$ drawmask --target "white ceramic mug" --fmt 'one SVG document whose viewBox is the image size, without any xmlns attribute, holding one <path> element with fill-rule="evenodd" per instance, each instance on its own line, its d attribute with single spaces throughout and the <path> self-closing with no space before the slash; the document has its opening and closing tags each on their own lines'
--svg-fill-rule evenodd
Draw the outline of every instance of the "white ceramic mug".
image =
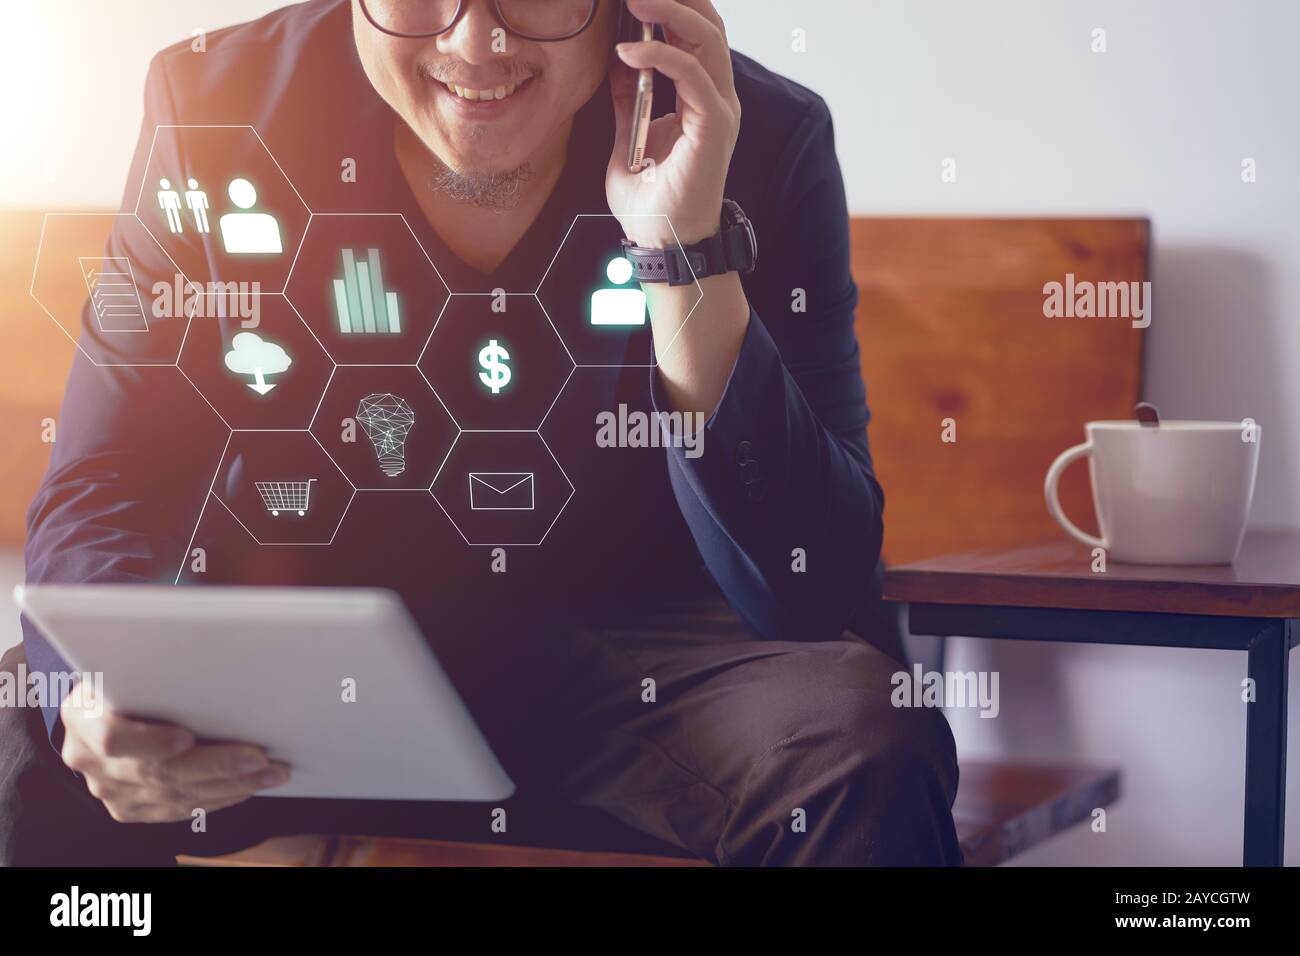
<svg viewBox="0 0 1300 956">
<path fill-rule="evenodd" d="M 1247 422 L 1163 421 L 1157 426 L 1144 426 L 1135 421 L 1096 421 L 1085 424 L 1087 441 L 1062 453 L 1051 465 L 1044 481 L 1048 511 L 1069 535 L 1089 547 L 1105 549 L 1109 557 L 1122 562 L 1177 565 L 1228 564 L 1234 561 L 1242 540 L 1253 495 L 1259 454 L 1260 426 Z M 1062 512 L 1058 494 L 1059 478 L 1072 461 L 1088 457 L 1092 491 L 1101 538 L 1080 531 Z"/>
</svg>

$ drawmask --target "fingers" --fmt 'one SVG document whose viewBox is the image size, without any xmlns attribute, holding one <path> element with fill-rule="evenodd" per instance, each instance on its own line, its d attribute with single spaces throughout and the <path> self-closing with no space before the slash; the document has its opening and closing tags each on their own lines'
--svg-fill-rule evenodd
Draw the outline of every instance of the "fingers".
<svg viewBox="0 0 1300 956">
<path fill-rule="evenodd" d="M 270 761 L 262 748 L 248 744 L 225 743 L 196 745 L 193 732 L 173 725 L 139 720 L 109 710 L 97 715 L 83 702 L 73 702 L 71 696 L 60 706 L 65 728 L 62 754 L 65 765 L 83 775 L 88 791 L 105 806 L 112 818 L 120 822 L 162 822 L 188 819 L 197 806 L 210 812 L 242 802 L 258 792 L 285 784 L 290 776 L 288 765 Z"/>
<path fill-rule="evenodd" d="M 96 717 L 84 707 L 70 706 L 65 697 L 65 705 L 60 709 L 66 729 L 74 729 L 81 742 L 102 757 L 113 758 L 128 757 L 166 759 L 177 755 L 193 747 L 195 739 L 192 733 L 174 725 L 137 720 L 107 709 Z"/>
<path fill-rule="evenodd" d="M 729 115 L 729 109 L 717 86 L 700 61 L 688 52 L 658 41 L 645 41 L 619 44 L 616 49 L 621 60 L 633 69 L 655 69 L 673 81 L 679 98 L 685 105 L 705 117 L 720 117 Z"/>
<path fill-rule="evenodd" d="M 119 822 L 168 822 L 191 819 L 194 810 L 200 808 L 209 813 L 241 803 L 261 791 L 286 784 L 291 776 L 288 766 L 281 763 L 274 763 L 258 773 L 191 784 L 180 790 L 139 787 L 121 784 L 109 777 L 88 776 L 87 784 L 91 794 L 101 801 L 114 819 Z"/>
<path fill-rule="evenodd" d="M 258 791 L 281 785 L 289 780 L 289 770 L 285 764 L 275 764 L 258 773 L 204 782 L 179 789 L 160 784 L 142 785 L 129 782 L 102 766 L 91 769 L 85 776 L 86 786 L 91 795 L 102 803 L 115 821 L 122 822 L 161 822 L 188 819 L 197 807 L 210 812 L 239 803 L 255 795 Z"/>
<path fill-rule="evenodd" d="M 197 746 L 181 755 L 157 764 L 143 762 L 134 766 L 122 766 L 119 771 L 134 783 L 157 783 L 187 791 L 191 786 L 221 779 L 232 778 L 264 771 L 270 763 L 263 749 L 248 744 L 210 744 Z M 135 772 L 143 774 L 142 778 L 134 776 Z"/>
<path fill-rule="evenodd" d="M 166 774 L 159 774 L 157 765 L 134 761 L 120 761 L 107 763 L 87 774 L 86 781 L 89 792 L 102 802 L 117 822 L 165 822 L 189 819 L 196 807 L 211 812 L 238 804 L 264 790 L 284 785 L 290 778 L 290 768 L 284 763 L 272 762 L 255 772 L 182 783 L 165 782 Z"/>
<path fill-rule="evenodd" d="M 196 806 L 208 808 L 212 804 L 231 799 L 245 799 L 260 791 L 280 786 L 288 782 L 290 775 L 289 765 L 279 762 L 272 762 L 260 771 L 235 777 L 217 779 L 190 784 L 183 788 L 183 795 Z"/>
<path fill-rule="evenodd" d="M 727 95 L 734 95 L 734 79 L 729 51 L 720 19 L 711 20 L 693 5 L 677 0 L 630 0 L 629 7 L 639 20 L 662 25 L 672 45 L 684 50 L 699 59 L 720 91 Z"/>
</svg>

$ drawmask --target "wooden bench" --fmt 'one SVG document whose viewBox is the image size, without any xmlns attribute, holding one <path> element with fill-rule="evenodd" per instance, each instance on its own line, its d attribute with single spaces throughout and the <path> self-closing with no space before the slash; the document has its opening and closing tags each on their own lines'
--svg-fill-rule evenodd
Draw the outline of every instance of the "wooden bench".
<svg viewBox="0 0 1300 956">
<path fill-rule="evenodd" d="M 895 564 L 956 551 L 1031 544 L 1059 534 L 1042 502 L 1041 482 L 1057 452 L 1080 440 L 1084 420 L 1129 417 L 1140 395 L 1142 334 L 1123 319 L 1045 318 L 1042 287 L 1073 272 L 1077 281 L 1144 281 L 1149 278 L 1149 223 L 1139 219 L 948 219 L 858 218 L 853 221 L 853 271 L 861 291 L 858 331 L 872 412 L 871 442 L 887 500 L 885 557 Z M 56 415 L 72 344 L 25 292 L 41 223 L 39 213 L 0 214 L 0 282 L 9 292 L 8 320 L 0 330 L 0 353 L 7 364 L 0 380 L 1 480 L 15 492 L 10 502 L 25 501 L 39 479 L 48 449 L 30 423 Z M 1115 769 L 962 763 L 961 785 L 954 812 L 968 864 L 994 865 L 1083 820 L 1118 796 L 1119 776 Z M 653 853 L 584 850 L 374 837 L 302 836 L 275 840 L 231 857 L 185 861 L 213 865 L 697 865 L 695 861 Z M 1071 516 L 1091 515 L 1086 477 L 1076 468 L 1062 481 L 1062 503 Z M 13 505 L 0 516 L 0 540 L 21 541 L 21 508 Z M 55 310 L 75 312 L 83 291 L 71 287 Z M 956 442 L 941 441 L 944 428 L 955 428 Z"/>
<path fill-rule="evenodd" d="M 1119 774 L 1115 771 L 1063 766 L 1028 766 L 962 762 L 960 789 L 953 813 L 967 866 L 995 866 L 1090 816 L 1092 809 L 1110 805 L 1119 795 Z M 452 841 L 359 836 L 303 835 L 272 839 L 241 853 L 220 857 L 178 857 L 183 866 L 419 866 L 442 867 L 668 867 L 709 865 L 695 858 L 640 853 L 608 852 Z"/>
</svg>

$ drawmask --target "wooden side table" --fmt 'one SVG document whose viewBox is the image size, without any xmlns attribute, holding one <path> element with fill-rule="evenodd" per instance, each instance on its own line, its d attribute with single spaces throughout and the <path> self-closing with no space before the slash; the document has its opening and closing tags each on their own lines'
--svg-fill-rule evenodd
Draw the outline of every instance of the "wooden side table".
<svg viewBox="0 0 1300 956">
<path fill-rule="evenodd" d="M 1289 650 L 1300 641 L 1300 531 L 1249 532 L 1235 565 L 1212 567 L 1139 566 L 1110 562 L 1104 573 L 1093 573 L 1091 551 L 1066 541 L 1019 549 L 951 555 L 889 569 L 885 576 L 884 597 L 909 603 L 910 630 L 916 634 L 1234 650 L 1244 651 L 1256 695 L 1247 712 L 1243 864 L 1281 866 L 1283 858 Z"/>
</svg>

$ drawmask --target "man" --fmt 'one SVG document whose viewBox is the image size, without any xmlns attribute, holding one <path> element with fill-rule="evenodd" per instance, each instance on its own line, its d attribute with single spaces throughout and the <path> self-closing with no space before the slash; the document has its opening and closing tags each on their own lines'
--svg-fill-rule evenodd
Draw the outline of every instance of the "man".
<svg viewBox="0 0 1300 956">
<path fill-rule="evenodd" d="M 896 638 L 870 643 L 844 634 L 882 631 L 877 582 L 884 499 L 872 471 L 853 317 L 846 209 L 827 110 L 820 98 L 729 51 L 722 22 L 709 0 L 566 0 L 543 4 L 504 0 L 316 0 L 209 37 L 202 55 L 183 44 L 154 60 L 134 178 L 143 175 L 157 127 L 251 125 L 313 211 L 402 212 L 453 291 L 532 290 L 578 215 L 615 215 L 632 257 L 652 262 L 675 244 L 703 249 L 721 235 L 729 255 L 696 260 L 699 285 L 644 281 L 657 367 L 578 368 L 541 429 L 577 491 L 540 548 L 512 549 L 508 574 L 495 573 L 437 512 L 400 495 L 359 495 L 330 549 L 258 548 L 219 507 L 202 508 L 227 433 L 181 378 L 163 369 L 74 366 L 51 468 L 29 514 L 28 581 L 168 581 L 195 540 L 208 549 L 201 583 L 242 580 L 387 585 L 403 593 L 522 793 L 600 810 L 644 833 L 720 864 L 880 864 L 961 862 L 950 811 L 958 780 L 952 738 L 941 714 L 890 706 L 890 676 L 900 668 Z M 99 720 L 69 705 L 45 714 L 53 745 L 112 819 L 148 838 L 167 832 L 166 851 L 216 852 L 305 825 L 303 802 L 255 797 L 293 774 L 252 745 L 198 743 L 190 731 L 111 713 Z M 702 421 L 698 458 L 682 447 L 597 450 L 590 422 L 621 403 Z M 626 161 L 637 69 L 658 73 L 651 172 L 630 173 Z M 667 41 L 615 43 L 621 16 L 659 25 Z M 30 627 L 25 642 L 34 670 L 64 666 Z M 735 240 L 747 216 L 763 249 L 756 267 Z M 133 357 L 89 327 L 82 343 L 124 363 Z M 150 253 L 122 228 L 109 245 L 138 259 Z M 195 840 L 184 824 L 197 806 L 208 812 L 207 834 Z M 351 160 L 357 181 L 337 174 Z M 329 826 L 370 828 L 346 818 Z"/>
</svg>

